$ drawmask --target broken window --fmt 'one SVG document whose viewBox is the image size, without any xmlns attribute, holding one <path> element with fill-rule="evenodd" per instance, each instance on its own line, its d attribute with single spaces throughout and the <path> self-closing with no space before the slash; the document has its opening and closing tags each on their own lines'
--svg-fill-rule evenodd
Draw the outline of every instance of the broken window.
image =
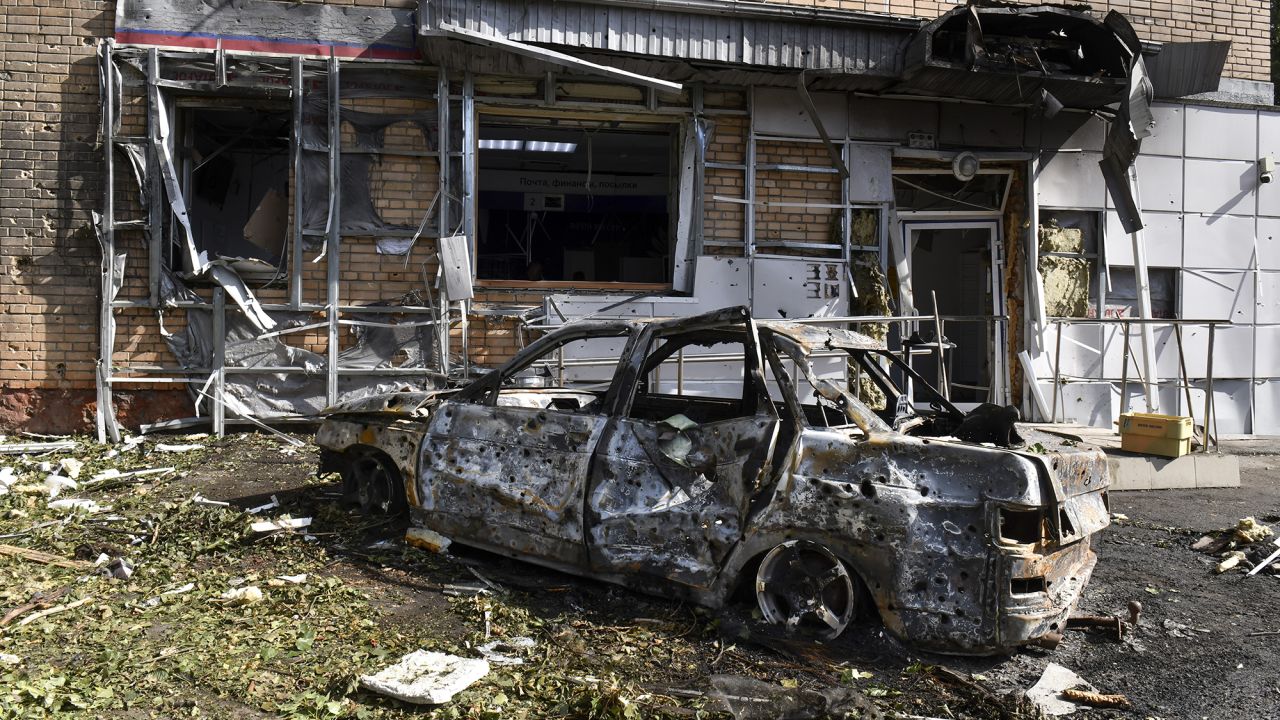
<svg viewBox="0 0 1280 720">
<path fill-rule="evenodd" d="M 289 213 L 290 118 L 286 107 L 264 106 L 229 108 L 184 107 L 179 111 L 182 130 L 179 154 L 194 243 L 198 251 L 207 252 L 210 259 L 221 257 L 238 259 L 234 266 L 241 272 L 275 274 L 281 263 L 286 243 Z"/>
<path fill-rule="evenodd" d="M 677 124 L 646 124 L 559 119 L 543 123 L 481 116 L 478 149 L 477 275 L 478 279 L 539 282 L 667 284 L 671 281 L 676 195 L 679 175 L 676 170 Z"/>
<path fill-rule="evenodd" d="M 1097 212 L 1041 209 L 1038 235 L 1039 251 L 1038 268 L 1043 281 L 1045 312 L 1050 317 L 1084 318 L 1098 316 L 1098 285 L 1097 281 L 1099 220 Z"/>
<path fill-rule="evenodd" d="M 895 169 L 892 175 L 895 205 L 899 212 L 964 212 L 982 214 L 1000 214 L 1003 210 L 1009 187 L 1011 172 L 1005 169 L 981 170 L 969 180 L 962 180 L 950 171 L 930 170 Z"/>
<path fill-rule="evenodd" d="M 1135 269 L 1131 266 L 1111 266 L 1110 271 L 1110 290 L 1106 293 L 1105 318 L 1139 317 L 1139 303 Z M 1177 272 L 1176 268 L 1148 268 L 1148 281 L 1150 290 L 1152 313 L 1153 318 L 1171 319 L 1176 318 Z"/>
</svg>

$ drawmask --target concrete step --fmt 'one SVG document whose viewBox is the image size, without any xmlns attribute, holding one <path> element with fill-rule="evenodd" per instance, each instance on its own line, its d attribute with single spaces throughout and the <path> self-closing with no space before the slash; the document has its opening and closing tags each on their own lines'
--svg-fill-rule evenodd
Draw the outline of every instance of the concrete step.
<svg viewBox="0 0 1280 720">
<path fill-rule="evenodd" d="M 1174 459 L 1107 452 L 1113 491 L 1211 488 L 1240 487 L 1240 467 L 1238 456 L 1215 453 L 1193 453 Z"/>
</svg>

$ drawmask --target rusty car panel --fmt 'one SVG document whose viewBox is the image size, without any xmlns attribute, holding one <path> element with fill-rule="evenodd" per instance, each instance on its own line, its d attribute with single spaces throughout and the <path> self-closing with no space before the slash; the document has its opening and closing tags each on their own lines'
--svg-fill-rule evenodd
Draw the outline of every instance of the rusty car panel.
<svg viewBox="0 0 1280 720">
<path fill-rule="evenodd" d="M 840 378 L 820 377 L 811 363 L 815 353 L 845 355 L 891 398 L 903 398 L 898 379 L 928 385 L 872 339 L 844 329 L 751 319 L 744 308 L 676 320 L 574 322 L 536 341 L 512 361 L 454 393 L 335 410 L 318 435 L 328 469 L 355 468 L 341 458 L 383 453 L 402 478 L 414 523 L 462 543 L 654 593 L 722 607 L 739 586 L 753 584 L 765 619 L 814 637 L 835 637 L 856 616 L 863 590 L 890 632 L 921 649 L 982 655 L 1055 639 L 1097 563 L 1089 541 L 1108 522 L 1106 462 L 1100 450 L 1048 434 L 1031 432 L 1019 448 L 959 439 L 973 426 L 1017 416 L 1013 409 L 965 415 L 935 392 L 931 410 L 918 411 L 898 401 L 879 411 L 866 407 Z M 566 381 L 559 349 L 572 340 L 612 337 L 618 364 L 608 383 L 591 385 Z M 697 394 L 673 389 L 661 379 L 662 364 L 702 352 L 730 361 L 723 375 Z M 558 357 L 561 387 L 522 387 L 532 379 L 543 384 Z M 990 436 L 1020 438 L 1009 423 Z"/>
</svg>

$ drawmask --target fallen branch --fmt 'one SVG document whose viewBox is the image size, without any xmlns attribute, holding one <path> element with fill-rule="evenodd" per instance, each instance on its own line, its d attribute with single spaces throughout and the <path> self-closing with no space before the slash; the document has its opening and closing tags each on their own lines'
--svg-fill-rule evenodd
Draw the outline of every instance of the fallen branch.
<svg viewBox="0 0 1280 720">
<path fill-rule="evenodd" d="M 1095 707 L 1106 708 L 1118 708 L 1125 709 L 1131 707 L 1131 703 L 1125 696 L 1117 694 L 1104 694 L 1075 689 L 1066 689 L 1061 692 L 1063 698 L 1070 701 Z"/>
<path fill-rule="evenodd" d="M 0 544 L 0 555 L 7 555 L 42 564 L 71 569 L 86 569 L 92 565 L 81 561 L 70 560 L 63 557 L 27 548 L 4 544 Z"/>
<path fill-rule="evenodd" d="M 86 597 L 79 600 L 47 609 L 28 616 L 19 621 L 14 627 L 21 627 L 40 619 L 69 610 L 76 608 L 91 601 L 93 597 Z"/>
</svg>

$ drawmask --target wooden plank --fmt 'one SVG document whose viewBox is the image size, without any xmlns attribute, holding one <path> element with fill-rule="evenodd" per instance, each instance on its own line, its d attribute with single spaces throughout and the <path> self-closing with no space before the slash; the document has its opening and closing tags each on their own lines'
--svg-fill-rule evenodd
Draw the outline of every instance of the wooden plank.
<svg viewBox="0 0 1280 720">
<path fill-rule="evenodd" d="M 41 564 L 64 568 L 82 570 L 92 567 L 92 563 L 68 559 L 61 556 L 27 548 L 5 544 L 0 544 L 0 555 L 5 555 Z"/>
</svg>

